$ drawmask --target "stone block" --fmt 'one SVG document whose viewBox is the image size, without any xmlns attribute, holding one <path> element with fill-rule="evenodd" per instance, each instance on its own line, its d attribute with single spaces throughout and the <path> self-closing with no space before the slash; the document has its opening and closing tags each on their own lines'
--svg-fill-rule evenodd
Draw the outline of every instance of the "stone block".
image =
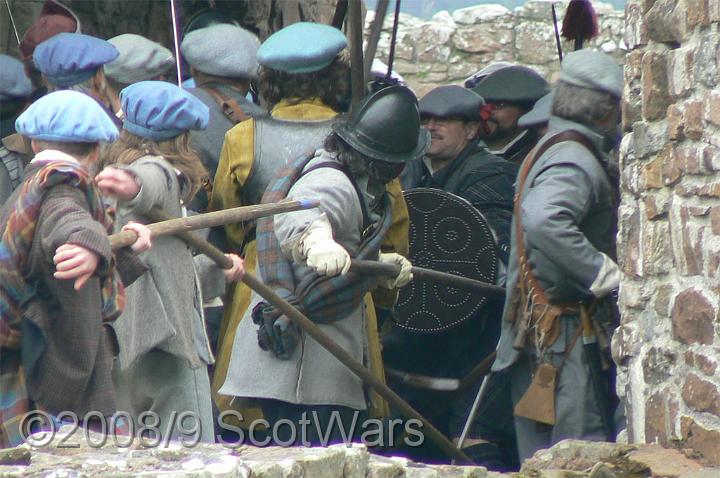
<svg viewBox="0 0 720 478">
<path fill-rule="evenodd" d="M 703 241 L 704 231 L 704 227 L 698 227 L 695 225 L 690 226 L 690 209 L 686 206 L 680 206 L 680 225 L 681 231 L 679 244 L 675 244 L 676 250 L 676 255 L 680 255 L 681 272 L 686 275 L 698 275 L 702 273 L 704 263 L 703 256 L 704 246 Z"/>
<path fill-rule="evenodd" d="M 655 347 L 651 347 L 646 353 L 642 361 L 643 375 L 646 384 L 655 387 L 661 385 L 667 381 L 672 377 L 677 359 L 676 353 L 671 350 Z"/>
<path fill-rule="evenodd" d="M 720 148 L 711 145 L 707 145 L 703 150 L 703 163 L 706 170 L 711 171 L 716 171 L 720 170 Z"/>
<path fill-rule="evenodd" d="M 635 446 L 612 443 L 587 441 L 571 439 L 566 439 L 557 443 L 548 449 L 539 450 L 530 458 L 525 460 L 520 471 L 520 476 L 538 476 L 540 470 L 586 471 L 590 469 L 599 462 L 612 463 L 621 458 L 636 448 Z"/>
<path fill-rule="evenodd" d="M 673 334 L 678 341 L 685 344 L 696 344 L 711 345 L 715 334 L 714 323 L 717 317 L 717 312 L 706 296 L 699 289 L 689 289 L 680 293 L 675 299 L 671 315 L 672 321 Z"/>
<path fill-rule="evenodd" d="M 410 74 L 416 74 L 419 70 L 419 66 L 417 63 L 405 60 L 395 60 L 393 65 L 393 69 L 397 72 L 403 75 Z"/>
<path fill-rule="evenodd" d="M 654 4 L 647 12 L 645 16 L 645 21 L 649 39 L 653 40 L 660 43 L 680 43 L 686 38 L 687 32 L 686 9 L 687 8 L 685 0 L 657 0 Z"/>
<path fill-rule="evenodd" d="M 517 62 L 525 64 L 544 64 L 553 61 L 557 61 L 554 32 L 552 25 L 546 22 L 531 21 L 517 24 L 515 28 L 515 43 L 517 54 Z"/>
<path fill-rule="evenodd" d="M 720 0 L 709 0 L 708 5 L 708 13 L 710 22 L 720 22 Z"/>
<path fill-rule="evenodd" d="M 621 207 L 620 214 L 618 241 L 618 250 L 622 250 L 626 252 L 618 257 L 619 264 L 624 273 L 628 276 L 633 276 L 640 277 L 641 271 L 640 256 L 641 258 L 640 239 L 641 232 L 640 227 L 640 213 L 637 208 Z"/>
<path fill-rule="evenodd" d="M 710 218 L 711 228 L 713 234 L 720 236 L 720 206 L 716 206 L 711 209 L 709 214 Z"/>
<path fill-rule="evenodd" d="M 643 189 L 647 190 L 663 188 L 663 163 L 664 159 L 661 154 L 644 166 L 642 171 L 643 185 Z"/>
<path fill-rule="evenodd" d="M 685 97 L 691 92 L 694 86 L 695 50 L 691 48 L 679 48 L 668 52 L 668 59 L 669 63 L 668 68 L 668 81 L 669 92 L 674 98 Z"/>
<path fill-rule="evenodd" d="M 706 412 L 720 417 L 720 392 L 718 391 L 720 385 L 704 380 L 691 372 L 685 379 L 682 392 L 683 401 L 690 407 L 699 412 Z"/>
<path fill-rule="evenodd" d="M 512 37 L 512 31 L 508 30 L 503 31 L 503 35 L 499 35 L 492 25 L 484 24 L 479 25 L 463 26 L 457 29 L 453 37 L 453 45 L 458 49 L 465 52 L 474 53 L 493 53 L 498 51 L 504 47 L 500 37 L 505 41 L 504 45 L 508 43 L 507 37 Z"/>
<path fill-rule="evenodd" d="M 716 198 L 720 198 L 720 182 L 714 182 L 712 183 L 706 184 L 699 188 L 695 192 L 696 194 L 702 197 Z"/>
<path fill-rule="evenodd" d="M 645 207 L 645 212 L 647 220 L 658 220 L 666 217 L 670 206 L 670 194 L 668 190 L 664 189 L 654 194 L 643 197 L 643 203 Z"/>
<path fill-rule="evenodd" d="M 666 146 L 658 157 L 662 165 L 662 184 L 666 186 L 672 186 L 679 180 L 682 175 L 684 165 L 682 161 L 678 159 L 678 156 L 672 142 Z"/>
<path fill-rule="evenodd" d="M 452 36 L 455 32 L 455 28 L 445 24 L 433 22 L 429 22 L 422 25 L 416 29 L 414 37 L 418 61 L 422 63 L 445 63 L 449 60 L 451 51 L 450 45 Z"/>
<path fill-rule="evenodd" d="M 720 93 L 715 92 L 713 91 L 707 96 L 706 105 L 704 109 L 705 113 L 705 119 L 709 122 L 715 125 L 720 126 Z"/>
<path fill-rule="evenodd" d="M 513 14 L 506 8 L 498 4 L 488 4 L 484 5 L 479 5 L 456 10 L 452 13 L 452 17 L 455 23 L 469 25 L 487 22 L 495 22 L 499 20 L 506 19 Z"/>
<path fill-rule="evenodd" d="M 671 140 L 682 140 L 684 136 L 683 113 L 681 109 L 675 104 L 671 104 L 668 108 L 666 113 L 668 129 L 668 138 Z"/>
<path fill-rule="evenodd" d="M 687 4 L 687 20 L 688 28 L 692 29 L 698 26 L 708 26 L 710 23 L 710 19 L 709 4 L 708 0 L 686 0 Z"/>
<path fill-rule="evenodd" d="M 704 112 L 703 101 L 687 101 L 685 105 L 684 119 L 685 123 L 684 129 L 686 138 L 697 140 L 701 139 L 704 131 L 704 123 L 703 125 Z"/>
<path fill-rule="evenodd" d="M 656 289 L 654 305 L 654 310 L 659 316 L 668 317 L 670 316 L 670 307 L 671 301 L 674 295 L 674 289 L 672 285 L 663 285 Z"/>
<path fill-rule="evenodd" d="M 648 51 L 642 58 L 642 113 L 645 120 L 651 121 L 663 118 L 671 101 L 668 92 L 667 58 L 665 54 Z"/>
<path fill-rule="evenodd" d="M 717 370 L 717 359 L 708 357 L 702 353 L 698 352 L 687 351 L 685 354 L 686 364 L 699 370 L 709 377 L 714 378 Z"/>
<path fill-rule="evenodd" d="M 638 121 L 633 126 L 634 146 L 635 154 L 638 159 L 642 159 L 647 157 L 662 150 L 668 142 L 667 125 L 667 121 L 658 121 L 650 123 L 642 121 Z"/>
<path fill-rule="evenodd" d="M 682 450 L 678 450 L 667 447 L 663 447 L 658 444 L 643 445 L 639 450 L 632 452 L 627 456 L 630 463 L 636 465 L 635 470 L 638 466 L 646 468 L 648 476 L 657 477 L 679 477 L 688 478 L 688 475 L 699 472 L 702 470 L 708 471 L 698 461 L 688 457 Z M 670 420 L 670 424 L 674 424 L 674 420 Z M 672 447 L 673 443 L 666 443 Z"/>
<path fill-rule="evenodd" d="M 649 296 L 644 291 L 641 283 L 637 282 L 628 282 L 623 283 L 622 293 L 619 297 L 620 306 L 624 308 L 644 310 L 648 300 L 649 300 Z"/>
<path fill-rule="evenodd" d="M 646 45 L 648 41 L 648 34 L 642 7 L 638 4 L 629 2 L 626 6 L 625 12 L 626 18 L 626 27 L 623 39 L 628 49 L 633 50 Z"/>
<path fill-rule="evenodd" d="M 720 465 L 720 431 L 708 429 L 695 422 L 693 418 L 684 416 L 681 420 L 681 429 L 682 437 L 685 441 L 687 446 L 703 455 L 707 460 L 716 465 Z"/>
<path fill-rule="evenodd" d="M 668 239 L 670 237 L 669 224 L 665 221 L 655 221 L 645 225 L 644 229 L 643 244 L 643 276 L 664 274 L 669 272 L 672 265 L 672 261 L 667 259 L 672 257 L 672 251 Z"/>
<path fill-rule="evenodd" d="M 473 62 L 468 61 L 464 61 L 456 64 L 450 64 L 447 71 L 448 79 L 452 81 L 459 80 L 463 80 L 472 75 L 478 70 L 477 64 Z"/>
<path fill-rule="evenodd" d="M 718 68 L 720 49 L 720 34 L 716 33 L 707 33 L 702 38 L 695 54 L 696 60 L 694 63 L 694 77 L 699 81 L 709 88 L 713 88 L 717 85 L 720 78 L 720 71 Z"/>
<path fill-rule="evenodd" d="M 681 165 L 682 171 L 687 174 L 694 175 L 699 175 L 704 174 L 707 170 L 703 161 L 704 151 L 704 146 L 696 144 L 686 144 L 674 149 L 675 160 Z"/>
<path fill-rule="evenodd" d="M 667 391 L 663 390 L 655 393 L 648 398 L 645 403 L 645 440 L 650 443 L 655 441 L 665 445 L 668 441 L 669 431 L 672 425 L 669 423 L 667 410 L 666 399 Z"/>
</svg>

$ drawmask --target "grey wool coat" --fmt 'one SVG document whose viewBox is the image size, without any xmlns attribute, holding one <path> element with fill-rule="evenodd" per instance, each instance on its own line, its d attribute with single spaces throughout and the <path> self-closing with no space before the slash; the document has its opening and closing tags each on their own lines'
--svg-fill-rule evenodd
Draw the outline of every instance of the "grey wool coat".
<svg viewBox="0 0 720 478">
<path fill-rule="evenodd" d="M 247 398 L 274 399 L 296 404 L 345 406 L 356 409 L 366 409 L 366 402 L 362 382 L 341 363 L 312 338 L 303 333 L 293 355 L 287 360 L 278 359 L 272 352 L 260 350 L 257 340 L 257 327 L 250 316 L 255 305 L 264 300 L 253 292 L 250 305 L 239 325 L 233 346 L 227 378 L 218 393 L 225 395 Z M 286 245 L 299 238 L 313 221 L 325 213 L 332 227 L 335 241 L 342 245 L 352 256 L 357 252 L 361 239 L 363 217 L 359 199 L 350 181 L 344 173 L 330 168 L 321 168 L 304 175 L 293 185 L 288 194 L 290 199 L 311 198 L 319 200 L 320 208 L 278 215 L 274 217 L 276 234 L 281 245 Z M 366 362 L 367 347 L 364 304 L 347 317 L 332 323 L 317 325 L 358 362 Z M 318 150 L 316 157 L 309 162 L 306 169 L 318 163 L 336 159 L 322 150 Z M 305 265 L 292 264 L 296 280 L 311 272 Z"/>
<path fill-rule="evenodd" d="M 563 142 L 551 146 L 536 162 L 528 174 L 519 210 L 529 264 L 549 299 L 558 303 L 588 301 L 605 297 L 619 285 L 620 274 L 618 266 L 610 257 L 614 241 L 613 189 L 605 167 L 588 149 L 576 142 Z M 556 424 L 551 427 L 538 427 L 537 422 L 515 415 L 515 425 L 520 460 L 527 458 L 538 449 L 548 447 L 562 439 L 569 438 L 592 440 L 605 440 L 602 423 L 581 341 L 572 342 L 580 323 L 577 315 L 562 315 L 560 319 L 560 335 L 540 360 L 533 344 L 520 351 L 513 347 L 516 335 L 513 322 L 504 320 L 493 371 L 509 369 L 513 404 L 519 401 L 529 386 L 533 371 L 527 356 L 546 362 L 561 370 L 555 389 Z M 518 279 L 518 263 L 515 225 L 513 222 L 504 319 L 512 313 Z M 540 139 L 539 145 L 558 132 L 572 129 L 584 134 L 602 151 L 603 138 L 581 124 L 552 116 L 547 135 Z"/>
<path fill-rule="evenodd" d="M 120 345 L 119 362 L 122 369 L 126 369 L 134 363 L 137 358 L 154 349 L 160 350 L 187 359 L 192 369 L 213 361 L 202 317 L 202 299 L 216 297 L 225 291 L 225 282 L 222 270 L 212 264 L 209 258 L 203 255 L 193 257 L 191 250 L 183 241 L 173 236 L 163 236 L 154 239 L 151 249 L 139 255 L 149 270 L 127 289 L 127 304 L 124 312 L 113 325 Z M 173 217 L 179 217 L 183 214 L 181 201 L 183 185 L 176 169 L 160 156 L 146 156 L 129 165 L 117 165 L 135 175 L 141 185 L 141 191 L 130 202 L 118 202 L 116 225 L 118 229 L 129 221 L 148 223 L 144 215 L 153 207 L 159 207 Z M 199 284 L 198 276 L 203 277 L 202 285 Z"/>
<path fill-rule="evenodd" d="M 583 301 L 604 297 L 618 286 L 620 275 L 618 266 L 609 256 L 614 243 L 613 187 L 603 166 L 584 146 L 574 142 L 563 142 L 552 146 L 539 158 L 531 169 L 525 183 L 520 211 L 528 260 L 536 277 L 549 298 L 560 303 Z M 519 352 L 512 347 L 515 336 L 512 323 L 505 320 L 493 370 L 501 370 L 516 362 Z M 558 132 L 571 129 L 584 133 L 602 152 L 603 138 L 583 125 L 552 116 L 548 133 L 539 141 L 538 146 Z M 518 262 L 514 222 L 511 233 L 512 246 L 508 268 L 506 310 L 512 301 L 518 278 Z M 564 352 L 564 338 L 557 339 L 554 352 Z"/>
</svg>

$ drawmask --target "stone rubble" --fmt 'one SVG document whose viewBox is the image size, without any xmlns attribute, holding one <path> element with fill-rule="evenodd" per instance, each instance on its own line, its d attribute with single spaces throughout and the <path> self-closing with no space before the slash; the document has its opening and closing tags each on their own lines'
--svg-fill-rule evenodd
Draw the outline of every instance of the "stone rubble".
<svg viewBox="0 0 720 478">
<path fill-rule="evenodd" d="M 0 451 L 0 478 L 22 477 L 35 478 L 157 477 L 188 478 L 512 478 L 637 478 L 651 476 L 674 478 L 720 478 L 720 468 L 709 467 L 677 450 L 664 449 L 657 445 L 632 445 L 564 440 L 550 449 L 539 451 L 525 463 L 519 473 L 504 474 L 487 471 L 484 467 L 418 464 L 404 458 L 379 456 L 371 453 L 362 444 L 336 445 L 323 448 L 294 448 L 242 446 L 231 448 L 216 444 L 200 444 L 193 447 L 184 447 L 175 441 L 155 448 L 142 448 L 138 442 L 128 448 L 118 447 L 109 436 L 105 441 L 98 433 L 90 432 L 86 435 L 80 429 L 69 435 L 70 428 L 65 427 L 60 430 L 49 444 L 35 448 L 28 445 Z"/>
</svg>

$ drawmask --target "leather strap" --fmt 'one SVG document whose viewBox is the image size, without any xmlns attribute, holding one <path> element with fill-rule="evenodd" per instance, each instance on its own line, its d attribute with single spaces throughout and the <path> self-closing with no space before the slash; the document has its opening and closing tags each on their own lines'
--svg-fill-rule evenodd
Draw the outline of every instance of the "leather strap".
<svg viewBox="0 0 720 478">
<path fill-rule="evenodd" d="M 233 124 L 237 124 L 249 118 L 249 117 L 243 110 L 235 99 L 224 96 L 217 88 L 206 83 L 198 86 L 198 88 L 202 89 L 208 93 L 213 98 L 220 108 L 223 113 Z"/>
<path fill-rule="evenodd" d="M 537 306 L 543 307 L 541 315 L 533 325 L 541 329 L 541 336 L 547 336 L 547 342 L 540 345 L 548 345 L 556 340 L 558 330 L 555 326 L 555 320 L 560 314 L 579 311 L 576 303 L 569 303 L 553 304 L 544 291 L 532 270 L 528 262 L 521 219 L 521 206 L 524 189 L 530 171 L 540 157 L 551 147 L 559 143 L 571 141 L 580 144 L 591 152 L 598 161 L 602 161 L 602 155 L 591 141 L 583 134 L 574 130 L 568 130 L 554 135 L 538 147 L 534 148 L 523 163 L 518 176 L 518 184 L 514 200 L 514 212 L 516 247 L 520 271 L 519 284 L 523 299 L 523 310 L 532 309 Z M 530 316 L 529 320 L 533 320 L 533 310 L 529 310 Z"/>
</svg>

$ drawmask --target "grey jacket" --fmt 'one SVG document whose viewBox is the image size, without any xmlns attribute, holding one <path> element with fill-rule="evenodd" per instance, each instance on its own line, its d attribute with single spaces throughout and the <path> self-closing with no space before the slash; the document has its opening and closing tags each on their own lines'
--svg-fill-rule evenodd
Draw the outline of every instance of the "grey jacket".
<svg viewBox="0 0 720 478">
<path fill-rule="evenodd" d="M 200 87 L 187 90 L 208 106 L 210 111 L 210 116 L 207 128 L 201 131 L 190 131 L 191 146 L 198 152 L 203 163 L 213 177 L 217 168 L 225 133 L 234 126 L 233 122 L 227 118 L 214 98 L 206 91 Z M 235 99 L 246 115 L 254 117 L 266 114 L 264 110 L 250 101 L 236 90 L 226 85 L 219 83 L 212 83 L 211 86 L 230 99 Z"/>
<path fill-rule="evenodd" d="M 229 119 L 225 115 L 215 99 L 204 89 L 199 87 L 187 90 L 208 106 L 210 114 L 207 129 L 199 131 L 190 131 L 190 145 L 199 155 L 209 174 L 210 181 L 213 181 L 217 169 L 225 135 L 235 124 Z M 250 101 L 236 90 L 221 83 L 212 83 L 208 85 L 218 90 L 221 94 L 230 99 L 235 99 L 245 114 L 251 117 L 258 117 L 267 114 L 264 110 Z M 207 193 L 201 189 L 192 202 L 192 209 L 198 211 L 206 211 L 208 204 Z"/>
<path fill-rule="evenodd" d="M 563 142 L 551 146 L 537 161 L 530 171 L 525 184 L 520 211 L 528 261 L 540 284 L 549 298 L 560 303 L 582 301 L 606 296 L 619 285 L 620 274 L 618 266 L 608 255 L 612 255 L 614 225 L 613 203 L 614 193 L 604 165 L 600 162 L 584 146 L 574 142 Z M 513 346 L 515 335 L 512 323 L 504 319 L 497 358 L 492 370 L 501 370 L 516 362 L 519 353 Z M 553 134 L 573 128 L 588 137 L 602 151 L 603 138 L 583 125 L 552 116 L 548 132 L 537 144 L 545 143 Z M 515 224 L 513 223 L 511 235 L 512 248 L 508 268 L 507 291 L 505 316 L 513 302 L 518 278 L 518 265 Z M 551 348 L 552 352 L 563 353 L 566 342 L 565 337 L 560 337 Z"/>
<path fill-rule="evenodd" d="M 224 293 L 225 283 L 222 271 L 205 256 L 195 256 L 184 242 L 172 235 L 154 238 L 152 248 L 139 255 L 149 270 L 126 290 L 127 300 L 125 311 L 113 325 L 120 345 L 119 361 L 122 368 L 127 368 L 140 356 L 154 349 L 158 349 L 187 359 L 193 368 L 213 361 L 205 331 L 202 309 L 203 297 L 208 298 L 216 297 Z M 178 217 L 182 215 L 182 185 L 177 171 L 163 158 L 156 156 L 146 156 L 127 166 L 121 166 L 135 175 L 142 186 L 137 196 L 129 202 L 119 202 L 118 207 L 116 225 L 118 229 L 129 221 L 148 223 L 144 215 L 154 206 L 160 207 L 171 216 Z M 198 275 L 204 278 L 202 288 L 198 282 Z"/>
<path fill-rule="evenodd" d="M 367 408 L 362 382 L 334 357 L 313 339 L 304 334 L 290 359 L 281 361 L 270 352 L 261 350 L 257 342 L 257 326 L 252 322 L 251 311 L 263 299 L 253 292 L 250 305 L 239 325 L 234 342 L 226 380 L 219 392 L 224 395 L 251 398 L 266 398 L 307 405 L 336 405 L 360 409 Z M 355 189 L 345 174 L 330 168 L 320 168 L 301 177 L 289 191 L 288 198 L 313 198 L 319 200 L 320 208 L 275 215 L 275 231 L 281 245 L 291 243 L 303 233 L 311 223 L 325 213 L 331 223 L 335 240 L 354 256 L 360 244 L 362 228 L 362 210 Z M 347 317 L 334 323 L 318 325 L 328 336 L 341 346 L 356 360 L 363 363 L 367 357 L 367 350 L 364 304 Z M 293 264 L 296 280 L 311 272 L 305 265 Z M 335 159 L 326 154 L 323 158 L 317 157 L 309 162 L 306 169 L 318 163 Z"/>
</svg>

